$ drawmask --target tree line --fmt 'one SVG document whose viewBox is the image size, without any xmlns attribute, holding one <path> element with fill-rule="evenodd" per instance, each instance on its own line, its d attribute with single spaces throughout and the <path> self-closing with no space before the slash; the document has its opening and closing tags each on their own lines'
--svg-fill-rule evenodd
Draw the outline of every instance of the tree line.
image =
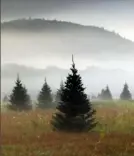
<svg viewBox="0 0 134 156">
<path fill-rule="evenodd" d="M 99 93 L 97 97 L 94 97 L 94 99 L 97 98 L 97 99 L 106 100 L 113 100 L 113 98 L 110 90 L 108 84 L 105 89 L 102 89 L 100 95 Z M 129 90 L 129 87 L 127 83 L 125 83 L 122 91 L 120 95 L 120 100 L 132 100 L 132 95 Z"/>
<path fill-rule="evenodd" d="M 54 130 L 75 131 L 87 131 L 91 129 L 96 126 L 97 123 L 94 116 L 96 112 L 93 107 L 91 102 L 88 98 L 86 93 L 85 95 L 85 89 L 83 86 L 82 80 L 80 75 L 79 75 L 72 57 L 72 67 L 70 68 L 71 72 L 67 77 L 65 83 L 61 82 L 59 90 L 58 90 L 54 101 L 53 100 L 51 92 L 52 92 L 50 87 L 48 84 L 46 79 L 38 95 L 37 100 L 37 107 L 42 108 L 51 108 L 54 102 L 56 102 L 56 108 L 57 110 L 55 114 L 53 115 L 51 123 L 53 127 Z M 26 88 L 22 83 L 18 74 L 17 79 L 15 85 L 10 96 L 9 95 L 9 100 L 10 104 L 8 106 L 10 109 L 22 111 L 23 110 L 28 110 L 32 109 L 32 104 L 30 96 Z M 131 100 L 132 96 L 129 90 L 127 83 L 125 83 L 123 90 L 120 96 L 121 101 L 122 100 Z M 106 100 L 112 100 L 112 95 L 108 86 L 107 85 L 106 89 L 102 89 L 101 93 L 98 96 L 98 98 Z"/>
<path fill-rule="evenodd" d="M 45 81 L 41 89 L 41 90 L 38 95 L 37 100 L 37 107 L 40 108 L 50 108 L 54 106 L 55 104 L 59 103 L 61 97 L 60 96 L 64 87 L 64 82 L 62 81 L 61 80 L 60 87 L 57 91 L 55 96 L 52 95 L 52 91 L 50 86 L 48 84 L 46 79 L 45 77 Z M 9 97 L 5 96 L 3 99 L 4 104 L 5 103 L 10 102 L 12 108 L 14 105 L 15 107 L 22 106 L 26 107 L 24 106 L 28 104 L 26 103 L 31 104 L 32 101 L 25 86 L 23 86 L 18 74 L 17 79 L 15 83 L 15 86 L 12 91 L 11 95 Z M 113 100 L 113 97 L 108 85 L 107 84 L 106 88 L 102 89 L 100 93 L 96 96 L 91 96 L 91 99 L 94 100 Z M 122 91 L 120 95 L 120 100 L 132 100 L 132 95 L 130 91 L 129 92 L 129 87 L 127 83 L 125 83 Z"/>
</svg>

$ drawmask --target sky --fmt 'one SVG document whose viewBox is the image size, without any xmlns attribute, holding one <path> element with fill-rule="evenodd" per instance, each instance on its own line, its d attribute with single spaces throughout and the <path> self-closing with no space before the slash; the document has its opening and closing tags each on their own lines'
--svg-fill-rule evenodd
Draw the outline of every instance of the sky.
<svg viewBox="0 0 134 156">
<path fill-rule="evenodd" d="M 48 19 L 57 19 L 61 20 L 70 21 L 86 25 L 95 25 L 100 27 L 104 27 L 106 29 L 117 32 L 118 33 L 124 37 L 134 41 L 134 0 L 22 0 L 2 0 L 1 3 L 2 5 L 1 10 L 2 16 L 2 20 L 9 20 L 17 18 L 30 17 L 40 17 Z"/>
</svg>

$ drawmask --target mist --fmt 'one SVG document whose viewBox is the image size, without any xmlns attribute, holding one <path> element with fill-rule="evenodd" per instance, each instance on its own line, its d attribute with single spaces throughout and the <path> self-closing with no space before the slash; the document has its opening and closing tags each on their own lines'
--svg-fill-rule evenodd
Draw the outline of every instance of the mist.
<svg viewBox="0 0 134 156">
<path fill-rule="evenodd" d="M 111 90 L 115 97 L 119 96 L 120 93 L 125 82 L 129 84 L 132 94 L 134 94 L 133 86 L 134 72 L 134 29 L 133 31 L 134 24 L 133 20 L 134 16 L 133 5 L 134 1 L 107 1 L 103 0 L 99 1 L 98 0 L 94 1 L 66 1 L 57 0 L 45 1 L 34 1 L 2 0 L 2 21 L 10 21 L 2 24 L 1 34 L 1 50 L 2 72 L 2 93 L 10 93 L 15 81 L 17 73 L 20 73 L 22 80 L 26 85 L 31 94 L 36 95 L 42 84 L 46 76 L 50 85 L 55 92 L 59 86 L 61 79 L 65 79 L 71 65 L 71 57 L 73 53 L 76 66 L 81 73 L 86 90 L 88 94 L 96 94 L 108 84 L 110 86 Z M 37 85 L 32 86 L 32 82 L 37 82 Z"/>
<path fill-rule="evenodd" d="M 13 32 L 8 33 L 2 33 L 1 36 L 2 63 L 3 64 L 8 63 L 12 63 L 29 66 L 41 69 L 47 68 L 45 67 L 50 66 L 55 66 L 65 68 L 63 69 L 68 69 L 69 65 L 70 65 L 71 55 L 74 54 L 76 63 L 79 69 L 84 69 L 89 66 L 98 66 L 103 68 L 112 69 L 121 69 L 129 71 L 134 71 L 133 67 L 134 65 L 134 60 L 133 62 L 134 54 L 133 52 L 134 48 L 134 44 L 127 41 L 122 45 L 123 41 L 122 37 L 118 42 L 111 38 L 108 41 L 106 37 L 102 40 L 101 38 L 103 34 L 96 36 L 93 40 L 93 34 L 89 36 L 89 35 L 77 33 L 75 35 L 71 33 L 60 33 L 56 32 L 52 33 L 50 32 L 29 33 L 23 32 L 24 33 Z M 116 41 L 120 44 L 117 45 Z"/>
</svg>

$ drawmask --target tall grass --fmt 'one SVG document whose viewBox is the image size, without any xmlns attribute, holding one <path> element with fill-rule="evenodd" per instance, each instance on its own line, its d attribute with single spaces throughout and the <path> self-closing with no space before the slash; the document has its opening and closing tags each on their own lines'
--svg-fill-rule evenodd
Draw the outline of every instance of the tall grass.
<svg viewBox="0 0 134 156">
<path fill-rule="evenodd" d="M 34 111 L 26 112 L 16 112 L 10 111 L 2 112 L 1 117 L 1 125 L 2 151 L 2 155 L 7 156 L 133 156 L 134 154 L 134 102 L 130 101 L 126 102 L 120 101 L 101 101 L 97 102 L 93 102 L 93 106 L 95 107 L 97 111 L 96 116 L 96 120 L 99 122 L 95 129 L 94 128 L 92 132 L 79 134 L 71 133 L 52 132 L 51 125 L 50 123 L 52 115 L 55 111 L 54 109 L 46 110 L 40 110 L 38 109 Z"/>
</svg>

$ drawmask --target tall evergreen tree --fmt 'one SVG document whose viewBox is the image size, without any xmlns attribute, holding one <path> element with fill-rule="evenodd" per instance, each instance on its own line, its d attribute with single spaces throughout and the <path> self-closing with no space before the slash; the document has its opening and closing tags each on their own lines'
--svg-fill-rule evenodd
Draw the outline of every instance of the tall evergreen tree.
<svg viewBox="0 0 134 156">
<path fill-rule="evenodd" d="M 92 107 L 92 105 L 88 99 L 86 94 L 84 92 L 85 88 L 83 86 L 82 82 L 81 77 L 78 73 L 77 69 L 75 67 L 74 61 L 71 68 L 72 74 L 68 74 L 66 82 L 61 94 L 61 98 L 59 103 L 57 107 L 57 111 L 53 117 L 52 121 L 52 125 L 55 130 L 72 131 L 79 131 L 77 132 L 84 131 L 88 131 L 94 127 L 95 127 L 96 123 L 94 118 L 93 115 L 95 114 L 95 110 Z"/>
<path fill-rule="evenodd" d="M 46 79 L 45 78 L 45 82 L 38 96 L 38 107 L 41 108 L 50 108 L 52 104 L 53 99 L 52 98 L 51 89 L 47 83 Z"/>
<path fill-rule="evenodd" d="M 14 87 L 10 96 L 10 99 L 9 100 L 11 104 L 9 107 L 9 108 L 17 110 L 27 110 L 32 108 L 31 103 L 30 97 L 27 93 L 27 89 L 23 86 L 20 79 L 19 80 L 19 76 L 18 74 L 17 78 L 15 87 Z"/>
<path fill-rule="evenodd" d="M 62 92 L 64 88 L 63 80 L 62 82 L 61 80 L 60 87 L 57 92 L 56 95 L 55 101 L 56 103 L 60 102 Z"/>
<path fill-rule="evenodd" d="M 132 100 L 132 96 L 129 90 L 129 88 L 126 82 L 124 85 L 124 86 L 123 90 L 120 96 L 120 99 L 123 100 Z"/>
</svg>

